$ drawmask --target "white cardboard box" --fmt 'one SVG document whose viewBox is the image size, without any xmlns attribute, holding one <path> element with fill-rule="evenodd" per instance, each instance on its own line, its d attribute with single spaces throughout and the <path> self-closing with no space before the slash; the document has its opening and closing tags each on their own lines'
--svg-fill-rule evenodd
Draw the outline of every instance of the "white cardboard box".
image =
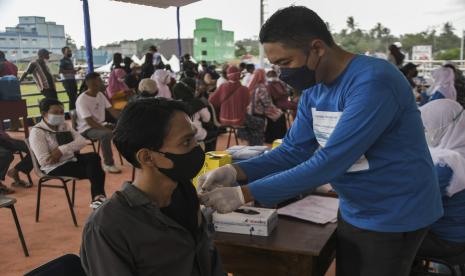
<svg viewBox="0 0 465 276">
<path fill-rule="evenodd" d="M 274 229 L 277 225 L 278 217 L 276 209 L 268 209 L 244 206 L 234 212 L 226 214 L 221 214 L 217 212 L 213 212 L 213 223 L 216 231 L 221 232 L 244 234 L 259 236 L 268 236 Z M 247 211 L 241 213 L 241 210 Z"/>
</svg>

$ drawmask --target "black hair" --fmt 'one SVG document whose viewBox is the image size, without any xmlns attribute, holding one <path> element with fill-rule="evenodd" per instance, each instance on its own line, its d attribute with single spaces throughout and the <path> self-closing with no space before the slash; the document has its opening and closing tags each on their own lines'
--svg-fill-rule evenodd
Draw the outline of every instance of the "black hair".
<svg viewBox="0 0 465 276">
<path fill-rule="evenodd" d="M 123 62 L 125 65 L 132 65 L 130 64 L 134 61 L 129 57 L 124 57 Z"/>
<path fill-rule="evenodd" d="M 66 49 L 70 49 L 70 47 L 66 46 L 64 46 L 61 50 L 62 53 L 64 54 L 66 50 Z"/>
<path fill-rule="evenodd" d="M 51 106 L 54 105 L 58 105 L 63 106 L 63 103 L 60 101 L 56 99 L 50 98 L 43 98 L 39 103 L 39 109 L 41 113 L 48 112 Z"/>
<path fill-rule="evenodd" d="M 291 6 L 280 10 L 279 10 L 272 15 L 263 25 L 260 31 L 259 38 L 261 43 L 270 43 L 279 42 L 292 48 L 306 49 L 312 39 L 321 39 L 326 44 L 331 47 L 336 44 L 325 22 L 314 11 L 303 6 Z"/>
<path fill-rule="evenodd" d="M 402 65 L 405 58 L 405 56 L 396 45 L 392 44 L 391 44 L 388 49 L 395 59 L 396 65 L 400 66 L 401 65 Z"/>
<path fill-rule="evenodd" d="M 239 67 L 242 71 L 243 70 L 245 69 L 247 64 L 245 62 L 241 62 L 239 65 Z"/>
<path fill-rule="evenodd" d="M 87 81 L 92 80 L 100 78 L 100 74 L 95 72 L 90 72 L 92 73 L 88 73 L 85 77 L 85 82 L 89 82 Z"/>
<path fill-rule="evenodd" d="M 454 75 L 457 71 L 457 69 L 455 65 L 449 63 L 444 65 L 443 66 L 443 67 L 452 69 L 454 71 Z"/>
<path fill-rule="evenodd" d="M 158 50 L 156 46 L 154 45 L 153 45 L 149 47 L 150 52 L 151 51 L 158 52 Z"/>
<path fill-rule="evenodd" d="M 153 150 L 159 150 L 163 145 L 165 139 L 170 129 L 170 121 L 177 110 L 189 114 L 184 103 L 160 98 L 140 98 L 129 102 L 122 112 L 114 131 L 113 140 L 116 147 L 125 159 L 135 167 L 140 168 L 140 164 L 136 158 L 136 154 L 140 149 L 145 148 Z M 149 124 L 146 122 L 152 122 Z"/>
<path fill-rule="evenodd" d="M 121 63 L 123 62 L 123 58 L 121 53 L 114 53 L 113 56 L 113 63 L 111 67 L 112 71 L 115 68 L 121 68 Z"/>
<path fill-rule="evenodd" d="M 253 64 L 247 64 L 245 68 L 247 72 L 248 71 L 249 73 L 253 73 L 253 72 L 255 69 L 255 65 Z"/>
<path fill-rule="evenodd" d="M 2 51 L 0 51 L 0 59 L 3 60 L 5 59 L 5 53 Z"/>
<path fill-rule="evenodd" d="M 148 64 L 152 64 L 153 62 L 153 54 L 149 52 L 148 51 L 145 55 L 145 59 L 144 63 Z"/>
</svg>

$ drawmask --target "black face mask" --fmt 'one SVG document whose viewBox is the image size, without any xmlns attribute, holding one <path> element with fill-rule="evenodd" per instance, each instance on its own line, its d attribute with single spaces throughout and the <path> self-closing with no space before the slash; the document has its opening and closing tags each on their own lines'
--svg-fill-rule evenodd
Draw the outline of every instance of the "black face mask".
<svg viewBox="0 0 465 276">
<path fill-rule="evenodd" d="M 205 154 L 203 150 L 200 146 L 197 146 L 189 152 L 184 154 L 176 154 L 165 152 L 159 152 L 169 159 L 173 162 L 173 168 L 168 169 L 160 168 L 159 167 L 159 171 L 176 182 L 183 182 L 188 181 L 194 178 L 198 173 L 201 169 L 204 163 L 205 159 Z"/>
<path fill-rule="evenodd" d="M 314 70 L 310 70 L 307 65 L 309 55 L 307 55 L 306 61 L 304 66 L 296 68 L 280 68 L 281 72 L 279 76 L 280 79 L 295 89 L 302 91 L 313 86 L 317 83 L 316 80 L 316 70 L 320 62 L 320 58 L 319 56 L 317 64 Z"/>
<path fill-rule="evenodd" d="M 412 74 L 413 79 L 414 78 L 418 76 L 418 72 L 416 69 Z"/>
<path fill-rule="evenodd" d="M 66 56 L 69 58 L 73 57 L 72 56 L 72 54 L 67 54 Z"/>
</svg>

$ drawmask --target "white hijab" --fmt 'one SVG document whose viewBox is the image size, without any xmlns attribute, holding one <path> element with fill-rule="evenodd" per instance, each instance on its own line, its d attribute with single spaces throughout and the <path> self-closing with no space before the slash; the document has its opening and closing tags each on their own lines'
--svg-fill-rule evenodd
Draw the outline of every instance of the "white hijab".
<svg viewBox="0 0 465 276">
<path fill-rule="evenodd" d="M 158 97 L 163 97 L 168 99 L 172 99 L 172 95 L 168 85 L 170 83 L 171 79 L 170 73 L 162 69 L 160 69 L 155 71 L 151 78 L 153 80 L 157 83 L 158 89 Z"/>
<path fill-rule="evenodd" d="M 443 94 L 445 98 L 450 99 L 455 101 L 457 99 L 457 95 L 456 90 L 454 85 L 455 81 L 455 76 L 454 71 L 450 68 L 445 67 L 436 68 L 432 73 L 433 82 L 432 86 L 428 89 L 427 94 L 431 96 L 438 91 Z"/>
<path fill-rule="evenodd" d="M 447 164 L 453 171 L 453 175 L 450 184 L 447 188 L 447 192 L 448 196 L 452 196 L 457 193 L 465 189 L 465 112 L 461 105 L 455 101 L 447 99 L 439 99 L 428 103 L 420 108 L 422 118 L 429 146 L 430 151 L 434 164 L 442 165 Z"/>
</svg>

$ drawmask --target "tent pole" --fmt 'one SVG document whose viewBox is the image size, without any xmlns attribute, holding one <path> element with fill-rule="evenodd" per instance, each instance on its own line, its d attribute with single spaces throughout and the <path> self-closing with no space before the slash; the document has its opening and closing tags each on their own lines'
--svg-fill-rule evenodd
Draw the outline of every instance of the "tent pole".
<svg viewBox="0 0 465 276">
<path fill-rule="evenodd" d="M 182 49 L 180 33 L 180 7 L 177 7 L 176 12 L 177 10 L 177 33 L 178 37 L 177 37 L 178 55 L 180 63 L 180 69 L 182 69 L 181 65 Z"/>
<path fill-rule="evenodd" d="M 81 0 L 83 3 L 84 26 L 85 32 L 85 39 L 86 55 L 87 65 L 88 65 L 87 69 L 87 73 L 90 73 L 94 71 L 93 64 L 92 44 L 91 37 L 90 17 L 89 12 L 88 0 Z"/>
</svg>

